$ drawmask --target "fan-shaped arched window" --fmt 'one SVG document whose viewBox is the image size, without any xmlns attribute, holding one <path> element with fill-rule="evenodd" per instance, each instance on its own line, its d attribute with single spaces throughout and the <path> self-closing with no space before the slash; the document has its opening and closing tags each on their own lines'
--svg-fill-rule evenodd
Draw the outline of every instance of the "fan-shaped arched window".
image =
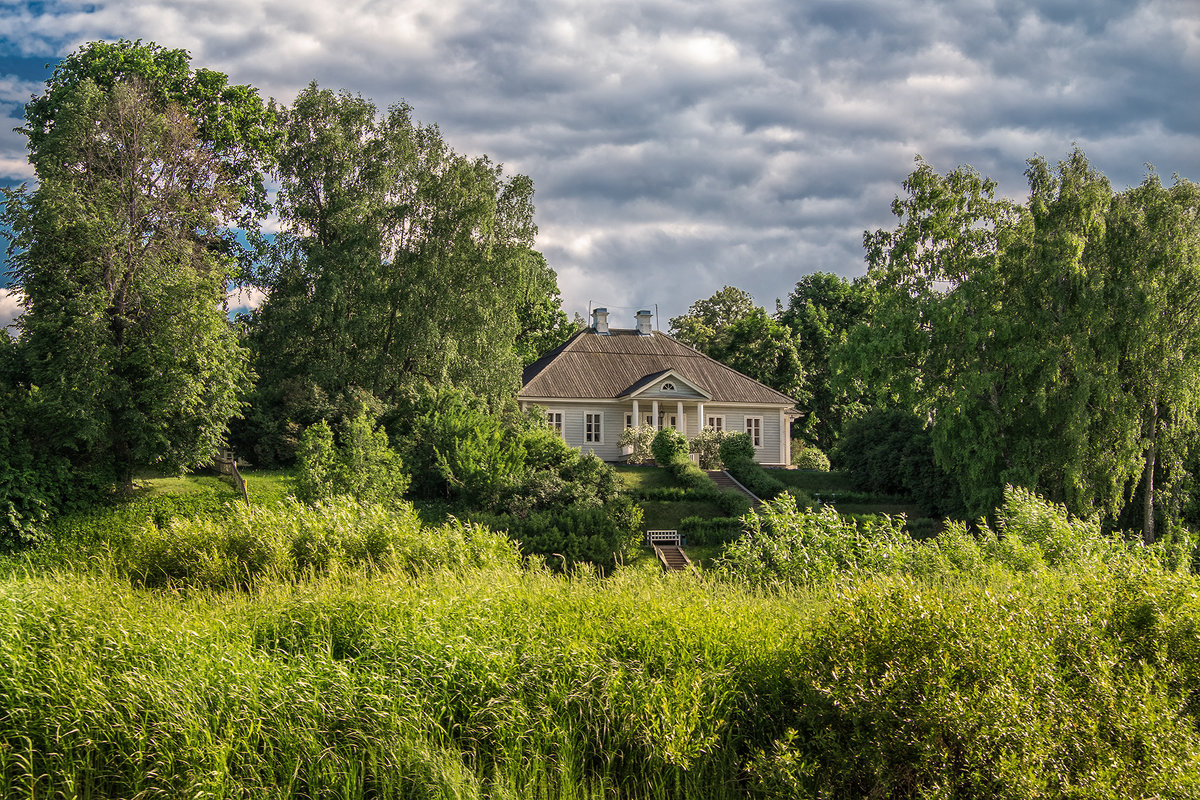
<svg viewBox="0 0 1200 800">
<path fill-rule="evenodd" d="M 675 384 L 671 382 L 667 382 L 662 385 L 662 391 L 675 391 L 676 389 Z"/>
</svg>

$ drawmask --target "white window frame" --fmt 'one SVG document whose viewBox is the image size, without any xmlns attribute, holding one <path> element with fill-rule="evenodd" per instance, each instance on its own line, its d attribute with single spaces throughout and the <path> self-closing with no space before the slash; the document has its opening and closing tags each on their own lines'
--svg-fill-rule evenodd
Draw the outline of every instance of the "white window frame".
<svg viewBox="0 0 1200 800">
<path fill-rule="evenodd" d="M 564 414 L 562 411 L 550 410 L 546 410 L 546 419 L 547 423 L 560 437 L 564 437 Z"/>
<path fill-rule="evenodd" d="M 763 448 L 762 439 L 763 416 L 746 416 L 744 419 L 744 430 L 750 437 L 754 447 L 759 449 Z"/>
<path fill-rule="evenodd" d="M 584 417 L 584 442 L 590 444 L 603 444 L 603 412 L 585 412 Z"/>
<path fill-rule="evenodd" d="M 726 416 L 723 414 L 711 414 L 706 416 L 706 421 L 705 425 L 717 431 L 724 431 L 726 427 Z"/>
<path fill-rule="evenodd" d="M 628 429 L 629 428 L 633 427 L 633 414 L 630 412 L 626 412 L 624 415 L 624 427 Z"/>
</svg>

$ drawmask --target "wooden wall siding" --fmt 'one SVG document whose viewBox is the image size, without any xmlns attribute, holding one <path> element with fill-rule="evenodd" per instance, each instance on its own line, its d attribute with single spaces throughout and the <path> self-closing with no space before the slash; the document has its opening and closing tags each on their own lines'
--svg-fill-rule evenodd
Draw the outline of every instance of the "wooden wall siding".
<svg viewBox="0 0 1200 800">
<path fill-rule="evenodd" d="M 526 369 L 521 397 L 574 399 L 579 398 L 616 399 L 647 376 L 671 370 L 708 392 L 712 402 L 734 402 L 793 405 L 792 399 L 711 359 L 658 331 L 652 336 L 642 336 L 631 330 L 614 330 L 608 335 L 599 335 L 588 329 Z"/>
<path fill-rule="evenodd" d="M 623 461 L 619 439 L 624 427 L 625 414 L 632 412 L 631 403 L 623 401 L 617 403 L 598 403 L 594 405 L 579 403 L 557 405 L 545 402 L 544 407 L 548 410 L 563 412 L 563 433 L 565 442 L 583 452 L 592 452 L 604 461 Z M 705 416 L 721 415 L 725 417 L 726 430 L 744 432 L 744 424 L 746 416 L 758 416 L 762 418 L 762 447 L 756 449 L 755 458 L 761 464 L 780 465 L 781 442 L 778 406 L 757 409 L 735 408 L 705 404 Z M 603 414 L 602 443 L 585 442 L 585 414 L 598 412 Z M 693 438 L 699 431 L 696 405 L 685 402 L 686 435 Z M 660 403 L 660 411 L 666 417 L 677 413 L 675 403 Z M 640 403 L 639 414 L 644 418 L 651 413 L 649 403 Z"/>
</svg>

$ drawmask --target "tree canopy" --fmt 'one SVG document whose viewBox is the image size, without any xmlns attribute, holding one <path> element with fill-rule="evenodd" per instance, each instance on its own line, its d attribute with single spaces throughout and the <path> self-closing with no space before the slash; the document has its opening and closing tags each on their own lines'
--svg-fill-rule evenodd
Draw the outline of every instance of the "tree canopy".
<svg viewBox="0 0 1200 800">
<path fill-rule="evenodd" d="M 838 373 L 835 359 L 854 325 L 868 318 L 874 303 L 874 289 L 868 280 L 861 278 L 852 282 L 831 273 L 817 272 L 802 277 L 789 296 L 787 305 L 779 310 L 778 321 L 793 331 L 810 395 L 804 417 L 800 420 L 798 433 L 824 451 L 835 447 L 845 423 L 866 409 L 862 389 L 853 381 Z"/>
<path fill-rule="evenodd" d="M 709 298 L 698 300 L 690 306 L 688 314 L 670 319 L 670 335 L 707 355 L 797 400 L 806 397 L 805 377 L 795 337 L 790 329 L 782 325 L 762 308 L 755 305 L 749 293 L 727 285 Z"/>
<path fill-rule="evenodd" d="M 135 466 L 154 464 L 180 469 L 207 458 L 224 436 L 228 420 L 240 409 L 240 394 L 248 384 L 247 358 L 221 308 L 226 280 L 234 274 L 234 264 L 218 243 L 220 229 L 240 213 L 242 194 L 218 155 L 199 138 L 192 118 L 144 76 L 125 75 L 106 85 L 81 75 L 71 84 L 58 73 L 47 91 L 55 115 L 30 128 L 30 157 L 39 181 L 35 190 L 7 191 L 5 219 L 12 229 L 15 276 L 26 302 L 19 343 L 20 379 L 38 407 L 29 425 L 44 428 L 45 437 L 77 467 L 106 474 L 130 488 Z M 36 115 L 46 102 L 31 103 Z"/>
<path fill-rule="evenodd" d="M 496 401 L 513 395 L 532 350 L 570 332 L 558 306 L 556 277 L 533 246 L 533 185 L 525 175 L 505 176 L 501 167 L 485 157 L 469 158 L 452 151 L 436 126 L 417 124 L 408 105 L 398 104 L 382 114 L 365 97 L 322 89 L 313 83 L 281 114 L 284 137 L 278 156 L 279 198 L 276 208 L 283 227 L 256 281 L 268 291 L 265 303 L 250 318 L 250 333 L 260 380 L 252 437 L 264 459 L 286 457 L 290 432 L 281 425 L 309 425 L 326 416 L 338 417 L 365 401 L 379 411 L 395 406 L 403 392 L 419 385 L 455 385 Z"/>
<path fill-rule="evenodd" d="M 893 203 L 898 227 L 865 234 L 869 274 L 881 298 L 869 322 L 852 331 L 846 359 L 878 394 L 877 400 L 910 408 L 929 420 L 939 464 L 958 477 L 968 509 L 978 515 L 998 505 L 1004 484 L 1027 486 L 1063 502 L 1078 514 L 1100 511 L 1113 518 L 1141 482 L 1146 503 L 1144 529 L 1147 539 L 1154 539 L 1154 463 L 1159 435 L 1179 436 L 1194 421 L 1199 376 L 1194 372 L 1200 337 L 1194 323 L 1199 207 L 1195 185 L 1181 179 L 1166 189 L 1152 172 L 1142 185 L 1117 194 L 1078 149 L 1053 167 L 1040 157 L 1029 160 L 1030 197 L 1024 206 L 995 197 L 995 184 L 966 166 L 940 177 L 923 160 L 904 184 L 908 196 Z"/>
</svg>

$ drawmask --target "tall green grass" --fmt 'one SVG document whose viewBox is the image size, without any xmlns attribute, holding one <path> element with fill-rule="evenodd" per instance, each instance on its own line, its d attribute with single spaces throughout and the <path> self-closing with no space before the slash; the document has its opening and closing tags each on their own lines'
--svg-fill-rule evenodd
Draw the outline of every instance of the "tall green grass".
<svg viewBox="0 0 1200 800">
<path fill-rule="evenodd" d="M 1193 688 L 1200 679 L 1200 602 L 1194 577 L 1170 573 L 1018 573 L 994 566 L 975 579 L 932 582 L 885 575 L 806 590 L 764 593 L 695 577 L 626 573 L 604 580 L 580 573 L 567 577 L 503 568 L 325 577 L 303 583 L 265 582 L 249 593 L 144 591 L 111 577 L 59 574 L 0 582 L 0 775 L 9 797 L 207 796 L 212 797 L 950 797 L 1185 796 L 1200 789 L 1200 745 Z"/>
<path fill-rule="evenodd" d="M 627 569 L 602 578 L 584 569 L 562 574 L 521 566 L 511 546 L 464 526 L 423 527 L 409 509 L 339 504 L 227 511 L 218 518 L 149 522 L 105 550 L 86 538 L 91 556 L 49 565 L 28 560 L 0 583 L 0 797 L 427 798 L 1182 797 L 1200 795 L 1200 582 L 1183 561 L 1184 548 L 1137 551 L 1029 496 L 1016 496 L 1000 515 L 1003 535 L 979 540 L 959 526 L 935 546 L 909 542 L 897 528 L 869 536 L 822 510 L 791 543 L 782 510 L 751 538 L 778 536 L 777 563 L 807 559 L 815 569 L 774 580 Z M 175 563 L 189 565 L 152 579 L 149 565 Z"/>
</svg>

